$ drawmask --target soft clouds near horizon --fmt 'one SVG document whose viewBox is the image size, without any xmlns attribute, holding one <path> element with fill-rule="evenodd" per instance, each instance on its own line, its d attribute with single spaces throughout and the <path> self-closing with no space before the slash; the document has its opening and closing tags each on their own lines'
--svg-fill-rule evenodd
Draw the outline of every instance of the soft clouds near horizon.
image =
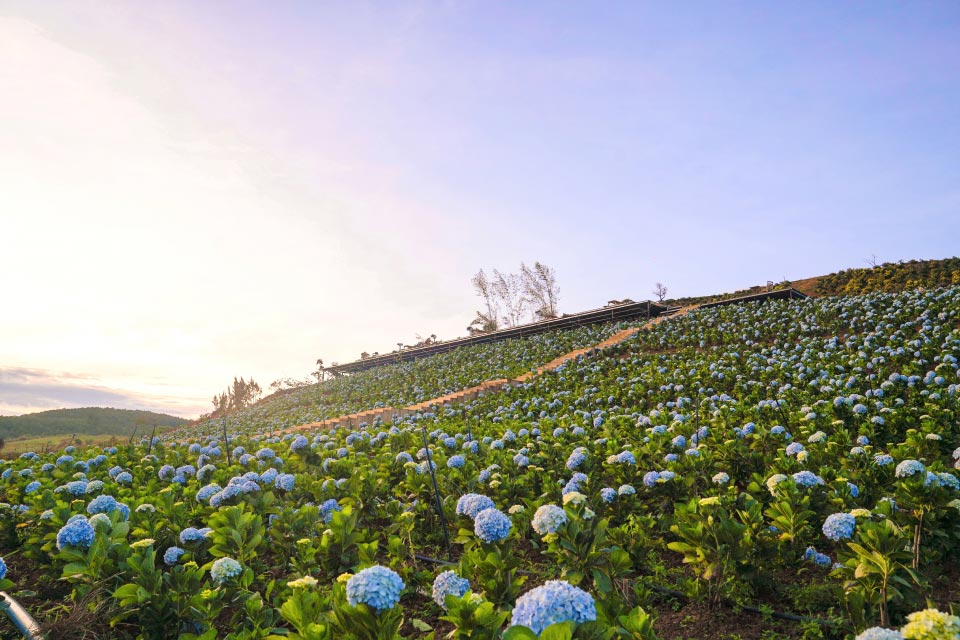
<svg viewBox="0 0 960 640">
<path fill-rule="evenodd" d="M 165 389 L 159 384 L 137 391 L 111 388 L 92 376 L 79 375 L 72 373 L 20 368 L 0 367 L 0 416 L 19 415 L 54 409 L 90 407 L 94 406 L 124 409 L 139 409 L 171 414 L 183 417 L 194 417 L 208 408 L 199 399 L 189 397 L 189 389 Z"/>
<path fill-rule="evenodd" d="M 563 312 L 596 307 L 613 298 L 645 299 L 659 280 L 676 296 L 711 293 L 860 266 L 873 253 L 883 261 L 953 256 L 960 223 L 960 8 L 954 3 L 861 6 L 814 2 L 786 9 L 758 2 L 582 6 L 539 3 L 422 2 L 391 6 L 373 3 L 228 3 L 0 0 L 0 321 L 0 363 L 5 371 L 35 371 L 0 391 L 0 412 L 34 410 L 96 398 L 185 415 L 206 410 L 208 399 L 236 376 L 254 377 L 265 387 L 277 377 L 304 377 L 318 357 L 341 362 L 434 332 L 444 339 L 462 335 L 477 306 L 468 281 L 477 268 L 514 270 L 520 261 L 541 260 L 558 270 Z M 77 388 L 56 371 L 84 376 Z"/>
</svg>

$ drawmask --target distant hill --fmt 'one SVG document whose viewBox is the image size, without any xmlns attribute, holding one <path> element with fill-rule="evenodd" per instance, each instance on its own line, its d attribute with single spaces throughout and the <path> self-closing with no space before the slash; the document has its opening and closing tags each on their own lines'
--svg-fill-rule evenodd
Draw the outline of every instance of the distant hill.
<svg viewBox="0 0 960 640">
<path fill-rule="evenodd" d="M 53 410 L 12 417 L 0 417 L 0 437 L 9 440 L 20 437 L 31 437 L 68 435 L 106 435 L 129 436 L 136 428 L 139 433 L 149 433 L 157 424 L 158 432 L 190 422 L 178 417 L 146 411 L 105 408 L 78 408 Z"/>
</svg>

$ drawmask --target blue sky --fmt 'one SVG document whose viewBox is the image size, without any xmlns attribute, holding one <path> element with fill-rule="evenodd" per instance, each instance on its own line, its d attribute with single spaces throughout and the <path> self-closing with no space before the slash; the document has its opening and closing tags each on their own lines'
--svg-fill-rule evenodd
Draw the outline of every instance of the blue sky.
<svg viewBox="0 0 960 640">
<path fill-rule="evenodd" d="M 521 260 L 541 260 L 557 269 L 563 312 L 594 308 L 613 298 L 645 299 L 659 280 L 675 295 L 705 294 L 858 266 L 871 254 L 883 261 L 954 256 L 960 223 L 960 6 L 955 3 L 480 3 L 161 3 L 0 1 L 0 82 L 11 90 L 0 108 L 0 218 L 6 227 L 0 298 L 14 312 L 1 315 L 0 367 L 0 383 L 19 386 L 0 400 L 0 414 L 85 404 L 113 391 L 128 405 L 195 415 L 233 375 L 252 375 L 265 384 L 280 376 L 305 376 L 316 357 L 343 361 L 433 332 L 446 338 L 462 335 L 477 306 L 468 279 L 479 267 L 513 270 Z M 58 385 L 78 387 L 57 396 Z"/>
</svg>

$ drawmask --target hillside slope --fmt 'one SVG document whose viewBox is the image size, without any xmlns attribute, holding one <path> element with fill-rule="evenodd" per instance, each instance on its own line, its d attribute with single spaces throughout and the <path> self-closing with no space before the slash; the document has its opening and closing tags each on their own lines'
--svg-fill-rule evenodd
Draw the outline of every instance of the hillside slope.
<svg viewBox="0 0 960 640">
<path fill-rule="evenodd" d="M 141 431 L 154 427 L 175 427 L 188 423 L 187 420 L 173 416 L 146 411 L 105 408 L 81 408 L 77 409 L 59 409 L 12 417 L 0 417 L 0 438 L 9 439 L 25 436 L 31 437 L 75 434 L 90 435 L 129 435 L 136 427 Z"/>
<path fill-rule="evenodd" d="M 773 291 L 792 287 L 811 297 L 819 297 L 845 295 L 859 295 L 880 292 L 893 293 L 911 290 L 944 287 L 960 284 L 960 258 L 952 257 L 943 259 L 902 261 L 894 263 L 886 263 L 871 267 L 846 269 L 833 273 L 777 283 L 772 286 Z M 682 306 L 707 303 L 744 296 L 766 290 L 766 286 L 755 286 L 741 290 L 719 294 L 668 299 L 663 302 L 673 305 Z"/>
</svg>

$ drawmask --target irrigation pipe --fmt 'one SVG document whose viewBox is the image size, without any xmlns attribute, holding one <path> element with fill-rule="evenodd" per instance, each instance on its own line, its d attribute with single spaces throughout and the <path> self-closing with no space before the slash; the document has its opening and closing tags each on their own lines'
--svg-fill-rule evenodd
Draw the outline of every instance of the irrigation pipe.
<svg viewBox="0 0 960 640">
<path fill-rule="evenodd" d="M 796 622 L 813 622 L 823 626 L 835 626 L 835 622 L 818 618 L 774 611 L 764 611 L 756 607 L 741 605 L 739 610 L 760 615 L 769 615 L 772 617 L 784 620 Z M 667 588 L 649 584 L 649 588 L 656 593 L 686 600 L 690 598 L 688 595 L 682 592 Z M 415 559 L 440 565 L 447 566 L 456 566 L 456 563 L 421 555 L 414 555 Z M 525 575 L 534 575 L 532 572 L 518 569 L 517 573 Z"/>
<path fill-rule="evenodd" d="M 14 599 L 5 592 L 0 591 L 0 606 L 8 616 L 20 632 L 25 639 L 30 640 L 45 640 L 37 623 L 23 607 Z"/>
</svg>

